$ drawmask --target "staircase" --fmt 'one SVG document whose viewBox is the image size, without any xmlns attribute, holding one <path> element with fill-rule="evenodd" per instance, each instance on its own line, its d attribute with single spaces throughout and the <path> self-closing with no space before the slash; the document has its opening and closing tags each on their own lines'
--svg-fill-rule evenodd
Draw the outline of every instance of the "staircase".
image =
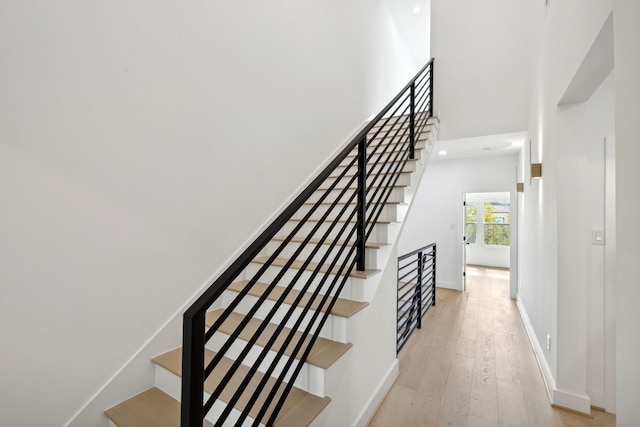
<svg viewBox="0 0 640 427">
<path fill-rule="evenodd" d="M 110 423 L 119 427 L 221 425 L 268 425 L 281 426 L 336 425 L 336 419 L 350 426 L 340 408 L 349 404 L 344 384 L 353 363 L 359 363 L 354 351 L 360 335 L 365 333 L 369 316 L 377 316 L 370 306 L 376 299 L 384 270 L 390 263 L 391 254 L 437 134 L 438 120 L 431 116 L 432 64 L 431 60 L 417 76 L 309 186 L 294 202 L 203 295 L 185 314 L 184 346 L 155 357 L 155 386 L 105 411 Z"/>
</svg>

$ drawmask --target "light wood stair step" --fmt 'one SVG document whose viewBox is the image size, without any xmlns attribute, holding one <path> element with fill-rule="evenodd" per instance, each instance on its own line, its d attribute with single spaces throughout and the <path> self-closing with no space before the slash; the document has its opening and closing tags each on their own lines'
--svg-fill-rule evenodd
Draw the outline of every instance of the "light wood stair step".
<svg viewBox="0 0 640 427">
<path fill-rule="evenodd" d="M 379 142 L 384 145 L 389 139 L 393 143 L 397 143 L 397 140 L 401 138 L 405 140 L 409 140 L 410 134 L 408 125 L 403 125 L 401 126 L 397 123 L 392 125 L 390 124 L 383 128 L 375 127 L 367 134 L 367 142 L 371 145 L 375 144 Z M 425 141 L 430 138 L 430 134 L 435 128 L 431 125 L 427 124 L 423 126 L 422 130 L 416 128 L 416 141 Z"/>
<path fill-rule="evenodd" d="M 357 189 L 357 184 L 353 183 L 355 184 L 350 185 L 349 187 L 339 186 L 334 187 L 331 191 L 341 191 L 345 189 L 345 188 L 354 190 Z M 382 187 L 379 185 L 375 185 L 377 186 L 367 186 L 368 191 L 369 190 L 383 189 L 386 187 Z M 410 186 L 406 184 L 397 184 L 389 188 L 406 188 Z M 324 191 L 328 190 L 328 188 L 323 186 L 321 186 L 315 191 Z"/>
<path fill-rule="evenodd" d="M 336 221 L 333 219 L 325 219 L 327 220 L 321 222 L 331 222 L 344 223 L 348 222 L 354 224 L 358 223 L 357 222 L 356 220 L 349 220 L 351 221 L 341 220 L 343 219 Z M 376 224 L 386 225 L 399 223 L 397 222 L 381 220 L 377 220 Z M 320 219 L 316 218 L 309 218 L 305 221 L 308 222 L 320 222 Z M 292 218 L 288 220 L 291 222 L 301 222 L 302 220 L 303 219 L 296 218 Z"/>
<path fill-rule="evenodd" d="M 326 370 L 353 346 L 349 343 L 341 343 L 320 337 L 318 337 L 311 350 L 306 362 L 312 365 Z M 229 335 L 233 333 L 245 317 L 243 314 L 232 312 L 220 327 L 219 331 Z M 239 338 L 245 341 L 249 341 L 262 322 L 260 319 L 249 319 L 248 325 L 240 332 Z M 256 345 L 264 347 L 275 332 L 278 325 L 269 323 L 256 341 Z M 207 313 L 205 322 L 207 327 L 211 327 L 224 311 L 224 309 L 217 309 Z M 302 336 L 301 331 L 296 331 L 294 337 L 283 354 L 290 356 Z M 278 350 L 291 330 L 290 328 L 284 328 L 273 345 L 273 349 Z M 307 337 L 302 348 L 303 350 L 311 338 Z M 302 351 L 297 354 L 297 360 L 301 355 Z"/>
<path fill-rule="evenodd" d="M 366 302 L 359 302 L 341 298 L 338 298 L 331 311 L 331 315 L 347 318 L 351 317 L 368 305 Z M 248 295 L 259 297 L 266 293 L 269 285 L 261 282 L 256 282 L 248 292 Z M 267 300 L 277 301 L 283 294 L 286 288 L 279 286 L 275 286 L 273 290 L 267 296 Z M 289 305 L 293 304 L 295 300 L 302 292 L 293 288 L 284 299 L 284 303 Z M 235 282 L 230 285 L 228 289 L 237 292 L 241 292 L 247 284 L 248 280 Z M 299 307 L 305 307 L 313 294 L 306 292 L 298 304 Z M 312 311 L 318 308 L 321 297 L 317 297 L 311 306 Z M 321 311 L 326 313 L 326 307 L 323 307 Z"/>
<path fill-rule="evenodd" d="M 416 162 L 420 159 L 415 158 L 413 159 L 408 158 L 410 159 L 391 160 L 384 162 L 387 163 L 397 163 L 406 161 L 407 162 Z M 351 158 L 347 157 L 336 167 L 346 167 L 351 160 Z M 377 165 L 381 164 L 376 160 L 377 161 L 372 161 L 368 160 L 367 165 Z M 352 167 L 357 167 L 357 160 L 353 165 Z"/>
<path fill-rule="evenodd" d="M 402 137 L 400 134 L 392 138 L 393 130 L 391 134 L 382 139 L 387 131 L 379 133 L 374 139 L 373 137 L 374 133 L 369 134 L 367 141 L 367 153 L 372 155 L 372 151 L 377 148 L 376 153 L 383 150 L 385 146 L 396 146 L 392 150 L 397 151 L 397 145 L 407 143 L 407 146 L 402 148 L 401 151 L 408 150 L 408 142 L 409 136 Z M 418 136 L 417 135 L 415 150 L 419 150 L 424 149 L 431 138 L 428 132 L 424 132 Z M 358 153 L 357 148 L 353 150 L 348 154 L 353 156 Z"/>
<path fill-rule="evenodd" d="M 351 178 L 357 175 L 357 173 L 353 172 L 347 172 L 346 174 L 341 177 L 340 176 L 339 174 L 333 175 L 331 175 L 327 178 L 340 178 L 340 179 Z M 380 175 L 386 175 L 405 174 L 411 174 L 415 172 L 411 171 L 407 171 L 403 170 L 398 172 L 382 171 L 381 170 Z M 375 171 L 374 176 L 378 174 L 378 171 Z"/>
<path fill-rule="evenodd" d="M 354 268 L 349 276 L 355 278 L 366 279 L 373 276 L 381 271 L 376 269 L 366 269 L 363 271 L 359 271 Z M 339 266 L 335 266 L 330 273 L 328 265 L 324 265 L 318 270 L 322 273 L 337 274 L 339 270 Z M 274 267 L 284 267 L 289 260 L 282 258 L 276 258 L 272 264 Z M 269 259 L 268 255 L 263 257 L 257 257 L 252 261 L 259 264 L 265 264 Z M 301 269 L 304 263 L 304 261 L 294 260 L 290 268 L 295 269 Z M 319 264 L 315 262 L 309 262 L 305 270 L 308 271 L 314 271 Z"/>
<path fill-rule="evenodd" d="M 366 242 L 365 247 L 368 249 L 380 249 L 389 245 L 388 243 Z M 325 245 L 329 245 L 334 243 L 340 246 L 345 244 L 345 240 L 339 240 L 335 241 L 328 238 L 321 244 Z M 296 236 L 291 239 L 291 242 L 296 243 L 302 243 L 307 237 L 300 237 Z M 310 238 L 308 244 L 318 244 L 321 240 L 318 238 Z M 285 240 L 285 237 L 279 236 L 275 236 L 270 240 L 281 242 Z M 352 245 L 355 244 L 355 241 L 347 242 Z"/>
<path fill-rule="evenodd" d="M 106 410 L 105 415 L 115 424 L 119 427 L 180 427 L 180 402 L 174 399 L 170 396 L 157 388 L 153 387 Z M 210 422 L 206 421 L 202 425 L 208 427 L 214 426 Z"/>
<path fill-rule="evenodd" d="M 390 150 L 381 148 L 375 149 L 378 147 L 383 147 L 386 145 L 391 145 L 398 144 L 398 142 L 393 142 L 390 144 L 383 144 L 377 145 L 373 144 L 367 147 L 367 156 L 376 156 L 383 155 L 396 154 L 400 152 L 408 151 L 408 147 L 401 147 L 403 148 L 394 147 Z M 416 145 L 414 149 L 416 152 L 425 148 L 424 141 L 428 140 L 428 137 L 420 137 L 417 141 Z M 346 157 L 354 157 L 358 155 L 358 151 L 353 149 Z"/>
<path fill-rule="evenodd" d="M 309 206 L 313 206 L 317 204 L 322 205 L 331 205 L 335 204 L 339 205 L 343 205 L 347 204 L 356 206 L 357 202 L 353 201 L 348 203 L 345 201 L 326 201 L 326 200 L 320 203 L 309 201 L 307 201 L 303 204 Z M 408 205 L 408 203 L 404 202 L 392 201 L 388 201 L 384 203 L 386 204 L 384 205 Z"/>
<path fill-rule="evenodd" d="M 320 398 L 293 386 L 273 426 L 284 426 L 295 425 L 308 426 L 314 419 L 330 401 L 329 397 Z M 180 377 L 182 366 L 182 348 L 177 348 L 154 358 L 153 362 Z M 224 356 L 205 382 L 204 389 L 207 393 L 211 394 L 226 374 L 231 368 L 234 361 Z M 225 403 L 230 401 L 233 395 L 249 372 L 249 368 L 241 364 L 218 398 Z M 265 375 L 256 371 L 234 408 L 240 411 L 245 409 L 249 399 Z M 270 391 L 275 387 L 275 378 L 269 378 L 264 389 L 249 412 L 249 417 L 256 418 Z M 212 360 L 216 353 L 205 348 L 205 366 Z M 266 413 L 264 420 L 266 421 L 272 413 L 273 408 L 278 400 L 274 399 Z"/>
<path fill-rule="evenodd" d="M 387 121 L 387 118 L 383 118 L 373 125 L 372 130 L 376 130 L 381 127 L 386 128 L 393 126 L 401 125 L 405 126 L 409 125 L 410 121 L 408 118 L 408 115 L 402 115 L 400 116 L 393 116 Z M 425 123 L 425 127 L 433 126 L 439 121 L 434 118 L 436 117 L 430 116 Z M 418 123 L 425 120 L 424 119 L 425 112 L 421 112 L 416 114 L 415 118 L 415 122 Z"/>
</svg>

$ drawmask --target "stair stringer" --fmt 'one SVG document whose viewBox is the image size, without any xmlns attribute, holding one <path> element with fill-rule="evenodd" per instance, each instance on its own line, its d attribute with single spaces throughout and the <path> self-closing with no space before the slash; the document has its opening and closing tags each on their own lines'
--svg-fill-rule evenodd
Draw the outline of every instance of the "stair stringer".
<svg viewBox="0 0 640 427">
<path fill-rule="evenodd" d="M 413 198 L 420 184 L 437 135 L 438 118 L 432 118 L 429 122 L 434 124 L 420 162 L 409 186 L 409 194 L 406 200 L 408 207 L 392 237 L 390 250 L 385 251 L 387 255 L 381 273 L 366 280 L 366 286 L 371 287 L 367 293 L 371 297 L 365 298 L 369 305 L 353 319 L 349 327 L 349 340 L 353 345 L 352 349 L 343 356 L 338 370 L 333 370 L 332 375 L 325 380 L 327 395 L 331 398 L 331 402 L 312 423 L 311 427 L 356 426 L 366 426 L 399 374 L 399 364 L 396 355 L 397 287 L 397 243 L 407 216 L 411 210 Z"/>
</svg>

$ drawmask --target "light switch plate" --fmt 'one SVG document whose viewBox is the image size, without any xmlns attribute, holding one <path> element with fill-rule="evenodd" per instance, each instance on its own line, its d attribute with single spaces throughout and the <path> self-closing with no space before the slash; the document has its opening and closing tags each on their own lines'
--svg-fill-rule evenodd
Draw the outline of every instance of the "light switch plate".
<svg viewBox="0 0 640 427">
<path fill-rule="evenodd" d="M 592 244 L 595 245 L 604 245 L 605 243 L 605 237 L 604 230 L 600 229 L 592 229 Z"/>
</svg>

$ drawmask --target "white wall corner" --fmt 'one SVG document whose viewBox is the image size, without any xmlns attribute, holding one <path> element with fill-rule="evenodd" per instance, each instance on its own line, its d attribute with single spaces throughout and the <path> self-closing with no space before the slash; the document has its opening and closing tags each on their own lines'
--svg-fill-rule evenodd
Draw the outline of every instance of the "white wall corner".
<svg viewBox="0 0 640 427">
<path fill-rule="evenodd" d="M 527 313 L 524 305 L 519 295 L 516 300 L 517 305 L 531 344 L 533 348 L 536 359 L 543 376 L 549 399 L 551 403 L 554 403 L 555 380 L 546 359 L 542 348 L 536 337 L 535 331 Z"/>
<path fill-rule="evenodd" d="M 399 374 L 399 360 L 396 358 L 394 362 L 370 398 L 361 412 L 356 419 L 354 426 L 359 427 L 363 427 L 367 425 L 388 393 Z"/>
<path fill-rule="evenodd" d="M 612 413 L 607 406 L 607 396 L 605 391 L 601 390 L 596 390 L 588 389 L 587 393 L 589 397 L 591 405 L 606 409 L 608 413 Z"/>
</svg>

